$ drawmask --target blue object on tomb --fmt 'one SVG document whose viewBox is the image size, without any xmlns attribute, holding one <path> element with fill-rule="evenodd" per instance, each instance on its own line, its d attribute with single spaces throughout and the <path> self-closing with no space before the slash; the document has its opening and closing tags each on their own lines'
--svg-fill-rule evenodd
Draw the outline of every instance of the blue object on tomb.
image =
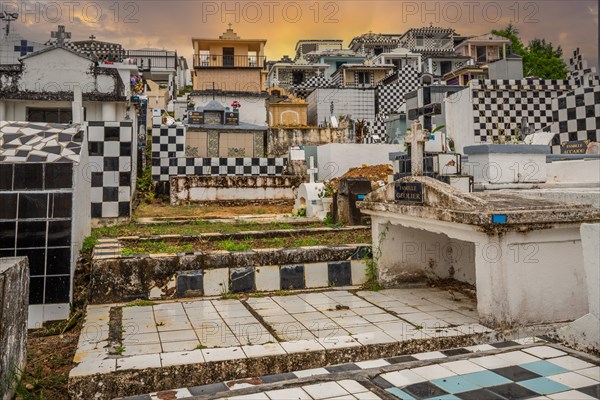
<svg viewBox="0 0 600 400">
<path fill-rule="evenodd" d="M 505 224 L 507 221 L 507 216 L 505 215 L 494 214 L 493 216 L 492 214 L 492 223 L 501 224 Z"/>
</svg>

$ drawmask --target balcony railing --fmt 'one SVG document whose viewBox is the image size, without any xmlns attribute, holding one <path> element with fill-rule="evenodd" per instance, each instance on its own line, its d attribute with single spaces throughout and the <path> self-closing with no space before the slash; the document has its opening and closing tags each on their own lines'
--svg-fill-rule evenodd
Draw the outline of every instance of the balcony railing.
<svg viewBox="0 0 600 400">
<path fill-rule="evenodd" d="M 263 68 L 265 64 L 265 56 L 234 55 L 219 55 L 211 54 L 207 55 L 201 54 L 196 54 L 194 57 L 194 68 Z"/>
</svg>

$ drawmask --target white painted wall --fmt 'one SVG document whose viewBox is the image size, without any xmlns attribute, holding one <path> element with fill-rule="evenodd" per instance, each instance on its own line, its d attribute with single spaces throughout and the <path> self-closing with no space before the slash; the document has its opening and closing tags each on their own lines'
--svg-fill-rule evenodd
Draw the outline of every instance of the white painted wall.
<svg viewBox="0 0 600 400">
<path fill-rule="evenodd" d="M 585 280 L 587 289 L 589 309 L 589 313 L 593 314 L 598 320 L 600 317 L 600 224 L 581 224 L 581 235 L 583 254 L 583 261 L 585 273 Z"/>
<path fill-rule="evenodd" d="M 196 187 L 183 190 L 176 195 L 178 200 L 183 201 L 202 201 L 237 200 L 287 200 L 294 199 L 294 187 L 251 187 L 229 188 L 205 187 Z"/>
<path fill-rule="evenodd" d="M 467 88 L 445 98 L 444 102 L 445 108 L 446 127 L 447 137 L 454 139 L 456 153 L 463 153 L 463 147 L 475 144 L 474 135 L 473 109 L 472 94 L 471 88 Z"/>
<path fill-rule="evenodd" d="M 482 184 L 534 183 L 546 182 L 546 154 L 497 153 L 487 153 L 483 154 L 469 154 L 468 162 L 463 163 L 463 173 L 473 176 L 475 185 Z"/>
<path fill-rule="evenodd" d="M 322 124 L 332 116 L 349 115 L 354 119 L 365 119 L 373 122 L 375 118 L 375 90 L 365 90 L 350 88 L 317 88 L 307 97 L 308 107 L 307 111 L 308 125 L 317 125 Z M 331 106 L 332 102 L 334 106 L 334 110 L 331 114 Z"/>
<path fill-rule="evenodd" d="M 379 165 L 386 164 L 391 166 L 392 162 L 389 159 L 389 153 L 393 152 L 404 151 L 403 146 L 398 144 L 366 144 L 344 143 L 332 143 L 317 147 L 318 175 L 318 180 L 327 180 L 338 177 L 347 172 L 350 168 L 359 167 L 363 164 L 368 165 Z"/>
<path fill-rule="evenodd" d="M 600 184 L 600 159 L 589 159 L 587 160 L 575 160 L 555 161 L 547 164 L 546 167 L 548 183 L 561 183 L 565 182 L 574 183 L 590 183 L 596 185 Z"/>
</svg>

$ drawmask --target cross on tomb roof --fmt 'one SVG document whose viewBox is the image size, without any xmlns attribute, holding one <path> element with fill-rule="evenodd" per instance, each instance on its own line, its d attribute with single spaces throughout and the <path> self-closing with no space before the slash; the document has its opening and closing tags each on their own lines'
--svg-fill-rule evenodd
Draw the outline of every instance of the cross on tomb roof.
<svg viewBox="0 0 600 400">
<path fill-rule="evenodd" d="M 65 27 L 64 25 L 59 25 L 57 31 L 52 31 L 51 34 L 51 38 L 56 39 L 57 39 L 57 43 L 59 46 L 63 46 L 65 42 L 65 39 L 71 39 L 71 32 L 66 32 Z"/>
<path fill-rule="evenodd" d="M 429 134 L 425 129 L 424 131 L 421 123 L 416 120 L 413 121 L 410 133 L 405 138 L 406 142 L 410 144 L 411 160 L 411 172 L 412 176 L 423 176 L 423 163 L 425 147 L 425 143 L 429 138 Z"/>
<path fill-rule="evenodd" d="M 315 168 L 314 165 L 314 158 L 312 155 L 309 160 L 309 169 L 307 169 L 307 173 L 309 174 L 310 183 L 315 183 L 315 176 L 318 172 L 318 168 Z"/>
<path fill-rule="evenodd" d="M 96 36 L 92 34 L 89 38 L 91 41 L 92 39 L 92 41 L 96 39 Z"/>
</svg>

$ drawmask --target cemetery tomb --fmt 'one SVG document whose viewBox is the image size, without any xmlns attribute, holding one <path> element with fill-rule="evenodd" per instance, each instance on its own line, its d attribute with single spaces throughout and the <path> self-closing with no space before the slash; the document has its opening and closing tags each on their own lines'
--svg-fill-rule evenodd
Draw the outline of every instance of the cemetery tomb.
<svg viewBox="0 0 600 400">
<path fill-rule="evenodd" d="M 67 319 L 69 312 L 69 303 L 72 297 L 72 282 L 76 263 L 83 240 L 90 232 L 90 208 L 81 206 L 89 203 L 89 180 L 85 176 L 85 169 L 88 165 L 83 133 L 78 126 L 68 127 L 64 125 L 21 122 L 0 122 L 0 227 L 0 257 L 26 256 L 29 260 L 30 287 L 29 294 L 29 328 L 39 327 L 43 321 Z"/>
</svg>

